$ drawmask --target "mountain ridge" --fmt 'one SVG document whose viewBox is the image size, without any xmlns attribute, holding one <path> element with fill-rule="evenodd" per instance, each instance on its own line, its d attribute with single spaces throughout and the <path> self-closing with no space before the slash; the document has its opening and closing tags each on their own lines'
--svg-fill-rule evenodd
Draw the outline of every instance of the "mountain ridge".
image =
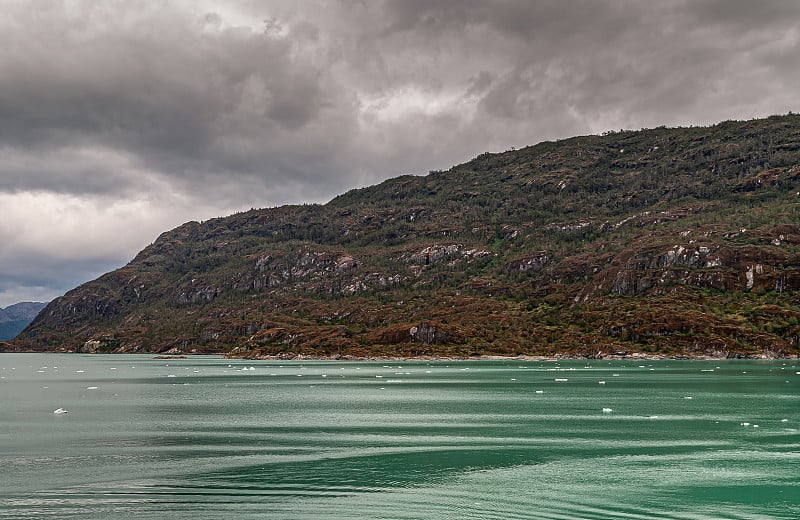
<svg viewBox="0 0 800 520">
<path fill-rule="evenodd" d="M 38 302 L 20 302 L 0 309 L 0 341 L 12 339 L 24 329 L 46 305 L 46 303 Z"/>
<path fill-rule="evenodd" d="M 13 343 L 16 349 L 136 352 L 222 352 L 245 356 L 374 356 L 572 355 L 598 357 L 638 352 L 673 355 L 766 356 L 797 355 L 799 345 L 800 231 L 798 212 L 800 177 L 800 116 L 792 114 L 748 121 L 727 121 L 711 127 L 661 128 L 577 137 L 494 154 L 486 153 L 448 170 L 393 178 L 374 186 L 352 190 L 323 205 L 297 205 L 244 212 L 203 222 L 189 222 L 159 236 L 127 265 L 55 299 Z"/>
</svg>

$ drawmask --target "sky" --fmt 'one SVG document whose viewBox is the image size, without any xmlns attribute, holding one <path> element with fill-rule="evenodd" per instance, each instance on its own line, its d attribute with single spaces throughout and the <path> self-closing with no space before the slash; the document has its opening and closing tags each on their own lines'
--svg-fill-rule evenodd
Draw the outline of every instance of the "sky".
<svg viewBox="0 0 800 520">
<path fill-rule="evenodd" d="M 203 220 L 247 209 L 302 203 L 324 203 L 340 193 L 408 173 L 421 174 L 462 163 L 483 152 L 498 152 L 543 141 L 623 129 L 698 125 L 800 111 L 800 2 L 793 0 L 329 0 L 103 0 L 0 0 L 0 308 L 21 301 L 47 301 L 126 263 L 163 232 L 191 220 Z"/>
</svg>

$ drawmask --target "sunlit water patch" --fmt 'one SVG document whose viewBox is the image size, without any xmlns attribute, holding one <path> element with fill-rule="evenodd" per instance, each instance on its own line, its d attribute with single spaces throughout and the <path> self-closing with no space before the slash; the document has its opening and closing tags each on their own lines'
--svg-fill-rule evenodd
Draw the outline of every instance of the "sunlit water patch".
<svg viewBox="0 0 800 520">
<path fill-rule="evenodd" d="M 148 356 L 3 355 L 0 359 L 0 518 L 345 518 L 738 519 L 800 519 L 800 368 L 795 361 L 591 361 L 501 361 L 369 363 L 232 361 L 213 357 L 161 360 Z"/>
</svg>

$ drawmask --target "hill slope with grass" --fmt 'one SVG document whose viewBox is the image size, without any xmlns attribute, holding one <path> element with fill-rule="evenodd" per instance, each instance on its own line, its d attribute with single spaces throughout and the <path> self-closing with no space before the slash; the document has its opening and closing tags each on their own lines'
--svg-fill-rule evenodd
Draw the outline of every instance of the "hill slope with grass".
<svg viewBox="0 0 800 520">
<path fill-rule="evenodd" d="M 127 265 L 79 287 L 50 303 L 14 343 L 14 349 L 134 352 L 229 352 L 245 356 L 324 356 L 623 355 L 635 352 L 666 355 L 783 356 L 798 354 L 800 326 L 800 116 L 791 114 L 750 121 L 728 121 L 711 127 L 661 128 L 578 137 L 495 154 L 485 153 L 464 164 L 423 176 L 403 176 L 344 194 L 325 204 L 254 210 L 204 222 L 190 222 L 162 235 Z"/>
</svg>

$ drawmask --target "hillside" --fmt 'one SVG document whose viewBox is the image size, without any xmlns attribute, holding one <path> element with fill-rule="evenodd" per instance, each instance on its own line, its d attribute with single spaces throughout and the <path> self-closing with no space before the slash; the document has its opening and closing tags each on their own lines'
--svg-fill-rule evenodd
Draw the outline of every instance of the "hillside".
<svg viewBox="0 0 800 520">
<path fill-rule="evenodd" d="M 45 303 L 35 302 L 21 302 L 4 308 L 0 308 L 0 341 L 12 339 L 24 329 L 46 305 Z"/>
<path fill-rule="evenodd" d="M 486 153 L 449 170 L 395 178 L 372 187 L 350 191 L 324 205 L 289 206 L 251 211 L 200 223 L 192 221 L 162 235 L 124 267 L 77 288 L 49 304 L 14 343 L 17 349 L 134 352 L 231 352 L 246 356 L 487 355 L 623 355 L 634 352 L 674 355 L 771 356 L 797 355 L 800 344 L 800 116 L 793 114 L 743 122 L 728 121 L 709 128 L 661 128 L 573 138 L 495 154 Z"/>
</svg>

